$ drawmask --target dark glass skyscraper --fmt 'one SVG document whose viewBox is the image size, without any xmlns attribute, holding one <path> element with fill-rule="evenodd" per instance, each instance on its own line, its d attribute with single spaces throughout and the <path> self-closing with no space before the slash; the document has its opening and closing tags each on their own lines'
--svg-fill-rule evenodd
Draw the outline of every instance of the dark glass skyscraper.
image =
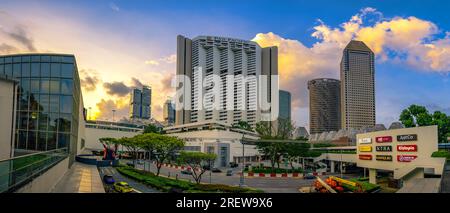
<svg viewBox="0 0 450 213">
<path fill-rule="evenodd" d="M 43 151 L 63 148 L 67 148 L 72 160 L 77 152 L 77 145 L 81 95 L 80 82 L 75 57 L 72 55 L 58 54 L 20 54 L 12 55 L 0 56 L 0 74 L 4 74 L 16 78 L 19 82 L 19 88 L 17 102 L 17 114 L 15 148 L 15 155 L 20 155 L 35 151 Z"/>
<path fill-rule="evenodd" d="M 310 134 L 313 134 L 331 131 L 337 131 L 341 128 L 340 123 L 340 81 L 335 79 L 321 78 L 308 81 L 310 112 Z"/>
<path fill-rule="evenodd" d="M 282 90 L 279 90 L 279 118 L 291 121 L 291 96 L 290 92 Z"/>
</svg>

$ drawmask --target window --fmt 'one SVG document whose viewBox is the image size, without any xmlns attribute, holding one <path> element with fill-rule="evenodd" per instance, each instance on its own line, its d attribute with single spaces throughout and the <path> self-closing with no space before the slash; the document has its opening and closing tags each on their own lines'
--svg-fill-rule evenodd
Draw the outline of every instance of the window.
<svg viewBox="0 0 450 213">
<path fill-rule="evenodd" d="M 58 123 L 59 123 L 58 121 L 59 117 L 58 113 L 49 113 L 48 116 L 48 122 L 49 120 L 48 127 L 48 131 L 52 131 L 56 132 L 58 127 Z M 55 137 L 56 139 L 56 136 Z"/>
<path fill-rule="evenodd" d="M 40 106 L 40 110 L 39 111 L 47 113 L 48 111 L 49 113 L 49 99 L 50 99 L 49 95 L 45 95 L 41 94 L 40 96 L 40 100 L 39 102 Z"/>
<path fill-rule="evenodd" d="M 73 81 L 68 79 L 61 79 L 61 93 L 64 94 L 72 94 Z"/>
<path fill-rule="evenodd" d="M 35 150 L 36 148 L 36 141 L 37 143 L 36 137 L 37 135 L 35 131 L 29 131 L 28 134 L 28 141 L 26 149 Z"/>
<path fill-rule="evenodd" d="M 60 112 L 63 113 L 72 113 L 72 96 L 60 96 Z"/>
<path fill-rule="evenodd" d="M 17 145 L 19 149 L 26 149 L 27 137 L 27 131 L 19 131 L 18 134 L 18 143 Z"/>
<path fill-rule="evenodd" d="M 71 132 L 71 114 L 60 114 L 59 124 L 59 128 L 58 131 L 61 132 Z"/>
<path fill-rule="evenodd" d="M 47 79 L 41 79 L 40 86 L 40 93 L 47 93 L 45 94 L 49 93 L 50 89 L 50 81 Z"/>
<path fill-rule="evenodd" d="M 30 63 L 23 63 L 22 66 L 22 71 L 21 76 L 24 77 L 30 77 L 30 68 L 31 70 L 30 66 Z"/>
<path fill-rule="evenodd" d="M 48 63 L 41 63 L 41 75 L 39 76 L 44 77 L 50 77 L 50 64 Z"/>
<path fill-rule="evenodd" d="M 47 133 L 45 132 L 38 132 L 38 137 L 37 150 L 44 151 L 46 150 L 47 140 Z"/>
<path fill-rule="evenodd" d="M 12 64 L 6 64 L 4 69 L 6 70 L 4 72 L 6 76 L 11 77 L 12 75 Z"/>
<path fill-rule="evenodd" d="M 55 80 L 51 80 L 50 83 L 50 93 L 55 94 L 59 94 L 60 92 L 60 85 L 59 81 Z"/>
<path fill-rule="evenodd" d="M 40 77 L 40 64 L 38 63 L 32 63 L 31 66 L 31 77 Z"/>
<path fill-rule="evenodd" d="M 57 95 L 50 95 L 49 110 L 51 112 L 59 112 L 59 96 Z"/>
<path fill-rule="evenodd" d="M 61 64 L 57 63 L 52 63 L 51 66 L 51 77 L 60 77 L 61 75 Z"/>
<path fill-rule="evenodd" d="M 21 64 L 14 64 L 13 67 L 13 77 L 20 77 L 21 75 Z"/>
<path fill-rule="evenodd" d="M 31 82 L 30 89 L 32 93 L 38 93 L 40 88 L 39 84 L 39 80 L 37 79 L 32 79 Z"/>
<path fill-rule="evenodd" d="M 48 132 L 47 135 L 47 150 L 51 150 L 56 149 L 57 137 L 57 133 L 55 132 Z"/>
<path fill-rule="evenodd" d="M 57 148 L 60 149 L 58 148 L 63 148 L 68 147 L 68 146 L 70 142 L 70 136 L 69 134 L 59 133 L 58 136 L 58 140 L 57 144 L 58 144 Z"/>
<path fill-rule="evenodd" d="M 61 67 L 61 77 L 70 78 L 74 77 L 73 76 L 73 71 L 74 65 L 72 64 L 62 64 Z"/>
</svg>

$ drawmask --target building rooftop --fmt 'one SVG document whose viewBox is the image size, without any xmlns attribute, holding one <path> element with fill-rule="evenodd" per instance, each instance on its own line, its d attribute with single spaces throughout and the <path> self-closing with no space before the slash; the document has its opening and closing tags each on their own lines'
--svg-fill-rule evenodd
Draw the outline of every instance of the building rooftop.
<svg viewBox="0 0 450 213">
<path fill-rule="evenodd" d="M 372 51 L 364 42 L 355 40 L 353 40 L 349 42 L 345 48 L 346 49 L 355 50 L 364 51 L 368 51 L 372 52 Z"/>
</svg>

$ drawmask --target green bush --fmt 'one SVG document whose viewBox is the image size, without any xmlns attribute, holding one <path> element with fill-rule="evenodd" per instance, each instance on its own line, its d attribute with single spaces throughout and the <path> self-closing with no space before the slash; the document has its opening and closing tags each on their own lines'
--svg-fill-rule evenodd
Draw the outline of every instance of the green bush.
<svg viewBox="0 0 450 213">
<path fill-rule="evenodd" d="M 433 152 L 431 157 L 444 157 L 448 160 L 450 160 L 450 152 L 449 152 L 445 150 L 438 150 L 440 151 Z"/>
<path fill-rule="evenodd" d="M 135 169 L 131 167 L 125 166 L 123 167 L 117 167 L 116 169 L 122 174 L 128 177 L 139 181 L 154 188 L 164 192 L 168 192 L 172 188 L 177 188 L 182 190 L 187 193 L 210 193 L 214 192 L 237 193 L 259 193 L 263 191 L 250 188 L 243 188 L 220 184 L 197 184 L 189 182 L 185 180 L 179 180 L 163 177 L 157 176 L 152 173 L 147 172 L 140 170 Z"/>
</svg>

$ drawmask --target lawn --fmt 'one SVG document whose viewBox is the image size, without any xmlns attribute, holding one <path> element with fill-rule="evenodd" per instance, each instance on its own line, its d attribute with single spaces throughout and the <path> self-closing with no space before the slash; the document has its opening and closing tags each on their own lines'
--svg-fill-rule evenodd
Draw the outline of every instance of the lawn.
<svg viewBox="0 0 450 213">
<path fill-rule="evenodd" d="M 198 184 L 184 180 L 168 178 L 166 177 L 157 176 L 152 173 L 139 170 L 126 166 L 119 166 L 121 167 L 116 167 L 117 171 L 123 175 L 136 180 L 147 185 L 159 190 L 163 192 L 168 192 L 172 189 L 179 189 L 186 193 L 262 193 L 263 191 L 255 189 L 249 188 L 244 188 L 226 185 L 220 184 Z"/>
</svg>

